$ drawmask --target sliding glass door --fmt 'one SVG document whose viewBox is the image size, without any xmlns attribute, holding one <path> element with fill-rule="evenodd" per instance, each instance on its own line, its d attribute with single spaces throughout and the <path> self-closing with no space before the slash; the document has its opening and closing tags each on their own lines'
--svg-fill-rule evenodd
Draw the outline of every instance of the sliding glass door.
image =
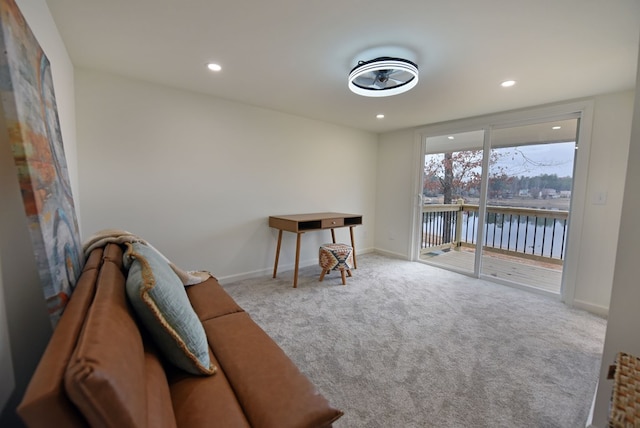
<svg viewBox="0 0 640 428">
<path fill-rule="evenodd" d="M 426 153 L 424 159 L 421 217 L 420 258 L 441 266 L 468 273 L 475 273 L 476 248 L 475 244 L 478 233 L 478 203 L 480 196 L 483 158 L 484 130 L 465 132 L 426 138 Z"/>
<path fill-rule="evenodd" d="M 556 293 L 560 293 L 564 258 L 566 251 L 568 224 L 573 183 L 574 160 L 576 151 L 578 118 L 522 126 L 493 129 L 491 135 L 490 161 L 487 174 L 488 182 L 485 212 L 484 238 L 480 274 Z"/>
<path fill-rule="evenodd" d="M 425 137 L 420 216 L 419 259 L 425 262 L 472 275 L 544 290 L 553 293 L 561 293 L 562 273 L 568 239 L 568 224 L 571 203 L 579 114 L 516 126 L 506 124 L 490 126 L 480 130 Z"/>
</svg>

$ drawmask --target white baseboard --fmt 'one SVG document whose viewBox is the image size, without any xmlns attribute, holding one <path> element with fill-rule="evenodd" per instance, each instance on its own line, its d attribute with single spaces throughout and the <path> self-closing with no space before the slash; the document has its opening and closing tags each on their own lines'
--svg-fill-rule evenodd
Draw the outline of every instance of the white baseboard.
<svg viewBox="0 0 640 428">
<path fill-rule="evenodd" d="M 609 308 L 591 303 L 579 300 L 573 300 L 572 306 L 581 309 L 585 310 L 592 313 L 606 318 L 608 316 Z"/>
<path fill-rule="evenodd" d="M 409 259 L 406 254 L 403 254 L 389 251 L 375 248 L 377 249 L 372 249 L 371 251 L 376 253 L 382 255 L 389 257 L 394 258 L 405 260 L 409 260 Z"/>
<path fill-rule="evenodd" d="M 588 418 L 586 422 L 586 428 L 597 428 L 593 424 L 593 419 L 595 407 L 597 393 L 599 381 L 598 381 L 595 388 L 594 395 L 590 411 Z"/>
<path fill-rule="evenodd" d="M 273 266 L 266 268 L 219 277 L 217 277 L 220 282 L 232 282 L 259 277 L 270 276 L 273 274 Z M 283 264 L 279 263 L 278 270 L 278 274 L 294 270 L 296 264 L 290 263 Z M 299 269 L 318 264 L 317 258 L 310 260 L 300 260 L 299 265 Z"/>
<path fill-rule="evenodd" d="M 524 290 L 529 292 L 545 296 L 552 298 L 556 300 L 560 300 L 560 295 L 551 291 L 535 287 L 529 285 L 516 283 L 514 282 L 508 281 L 488 275 L 481 274 L 479 278 L 485 280 L 507 286 L 513 288 Z"/>
<path fill-rule="evenodd" d="M 215 276 L 221 283 L 226 282 L 228 283 L 248 279 L 267 276 L 271 276 L 273 272 L 273 266 L 265 268 L 223 276 Z M 278 270 L 278 274 L 294 270 L 295 266 L 295 263 L 284 263 L 286 264 L 279 263 Z M 299 269 L 311 266 L 318 265 L 318 258 L 313 258 L 315 259 L 300 260 L 299 265 Z M 357 249 L 357 255 L 361 255 L 374 252 L 374 248 L 368 248 L 363 250 Z"/>
<path fill-rule="evenodd" d="M 223 276 L 218 276 L 214 275 L 218 279 L 220 283 L 228 283 L 247 279 L 268 276 L 266 275 L 271 275 L 273 271 L 273 267 L 269 267 L 271 268 L 267 268 L 251 271 L 235 274 Z"/>
<path fill-rule="evenodd" d="M 361 249 L 357 248 L 357 254 L 360 255 L 376 252 L 377 251 L 373 248 L 369 247 L 370 248 Z"/>
</svg>

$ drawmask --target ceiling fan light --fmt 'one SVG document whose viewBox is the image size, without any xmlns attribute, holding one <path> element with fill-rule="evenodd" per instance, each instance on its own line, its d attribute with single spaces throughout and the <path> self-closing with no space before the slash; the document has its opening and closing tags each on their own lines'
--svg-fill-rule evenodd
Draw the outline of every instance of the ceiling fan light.
<svg viewBox="0 0 640 428">
<path fill-rule="evenodd" d="M 382 97 L 395 95 L 403 93 L 411 89 L 417 85 L 419 79 L 417 65 L 411 61 L 399 58 L 383 57 L 372 60 L 359 62 L 357 66 L 352 69 L 349 75 L 348 82 L 348 86 L 351 91 L 359 95 L 371 97 Z"/>
</svg>

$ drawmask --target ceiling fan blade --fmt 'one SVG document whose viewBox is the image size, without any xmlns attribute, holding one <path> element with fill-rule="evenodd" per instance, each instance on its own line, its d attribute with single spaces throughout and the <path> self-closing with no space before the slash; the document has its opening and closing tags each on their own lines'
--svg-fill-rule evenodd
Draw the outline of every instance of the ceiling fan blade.
<svg viewBox="0 0 640 428">
<path fill-rule="evenodd" d="M 406 82 L 407 81 L 414 77 L 413 74 L 410 73 L 404 70 L 394 70 L 393 72 L 389 73 L 389 78 L 393 78 L 394 80 L 398 80 Z"/>
<path fill-rule="evenodd" d="M 376 79 L 378 75 L 378 73 L 374 71 L 370 71 L 360 75 L 359 78 L 374 79 Z"/>
<path fill-rule="evenodd" d="M 403 80 L 399 79 L 389 78 L 388 83 L 389 81 L 389 86 L 399 86 L 404 84 L 407 83 L 407 80 Z"/>
<path fill-rule="evenodd" d="M 374 77 L 365 76 L 361 76 L 354 80 L 354 83 L 358 85 L 358 86 L 369 87 L 373 85 L 376 81 L 375 75 Z"/>
</svg>

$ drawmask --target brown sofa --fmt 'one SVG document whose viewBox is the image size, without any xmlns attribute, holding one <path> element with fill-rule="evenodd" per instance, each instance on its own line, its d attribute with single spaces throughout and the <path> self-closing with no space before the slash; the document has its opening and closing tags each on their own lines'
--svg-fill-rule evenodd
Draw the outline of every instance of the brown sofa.
<svg viewBox="0 0 640 428">
<path fill-rule="evenodd" d="M 214 277 L 187 288 L 188 297 L 205 330 L 210 349 L 211 361 L 218 369 L 213 376 L 200 376 L 187 373 L 166 362 L 156 349 L 144 328 L 140 327 L 125 294 L 126 273 L 123 268 L 123 249 L 115 243 L 92 251 L 66 309 L 33 376 L 18 410 L 19 415 L 29 427 L 65 426 L 146 427 L 330 427 L 343 413 L 332 407 L 276 344 L 224 290 Z"/>
</svg>

